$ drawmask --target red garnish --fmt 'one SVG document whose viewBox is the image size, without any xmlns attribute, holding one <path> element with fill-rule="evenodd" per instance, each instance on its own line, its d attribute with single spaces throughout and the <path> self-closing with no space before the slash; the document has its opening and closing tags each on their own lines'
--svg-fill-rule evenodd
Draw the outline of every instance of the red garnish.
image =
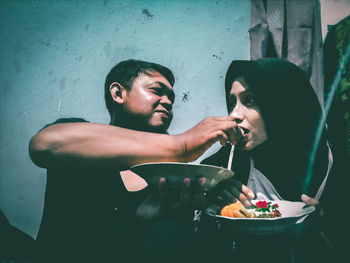
<svg viewBox="0 0 350 263">
<path fill-rule="evenodd" d="M 268 208 L 269 207 L 269 203 L 265 201 L 258 201 L 255 205 L 259 208 Z"/>
<path fill-rule="evenodd" d="M 256 203 L 251 205 L 249 208 L 250 209 L 254 209 L 256 213 L 257 212 L 262 213 L 257 216 L 259 218 L 266 218 L 281 217 L 281 214 L 278 210 L 279 205 L 277 204 L 271 204 L 271 202 L 263 201 L 257 201 Z"/>
</svg>

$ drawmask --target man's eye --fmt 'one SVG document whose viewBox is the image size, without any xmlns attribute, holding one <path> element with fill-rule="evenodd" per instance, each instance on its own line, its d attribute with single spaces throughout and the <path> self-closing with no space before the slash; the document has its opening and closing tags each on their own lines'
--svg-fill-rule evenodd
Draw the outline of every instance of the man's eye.
<svg viewBox="0 0 350 263">
<path fill-rule="evenodd" d="M 156 94 L 160 93 L 160 89 L 158 88 L 151 88 L 151 91 Z"/>
</svg>

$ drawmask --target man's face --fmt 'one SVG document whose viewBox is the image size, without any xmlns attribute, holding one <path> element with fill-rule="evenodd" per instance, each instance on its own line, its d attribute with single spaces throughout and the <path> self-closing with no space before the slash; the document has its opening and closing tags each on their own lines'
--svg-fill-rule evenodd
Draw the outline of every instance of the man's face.
<svg viewBox="0 0 350 263">
<path fill-rule="evenodd" d="M 124 99 L 123 110 L 126 118 L 129 122 L 128 126 L 138 130 L 163 133 L 166 132 L 171 122 L 173 116 L 172 107 L 174 101 L 175 95 L 172 87 L 165 77 L 157 72 L 149 72 L 149 75 L 144 74 L 140 74 L 133 82 L 130 90 L 126 92 Z"/>
</svg>

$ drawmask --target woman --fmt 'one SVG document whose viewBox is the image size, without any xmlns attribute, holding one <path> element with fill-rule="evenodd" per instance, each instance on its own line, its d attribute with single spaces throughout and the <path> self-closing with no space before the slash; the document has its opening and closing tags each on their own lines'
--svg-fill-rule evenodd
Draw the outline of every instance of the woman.
<svg viewBox="0 0 350 263">
<path fill-rule="evenodd" d="M 324 128 L 321 131 L 320 142 L 313 156 L 312 149 L 322 112 L 320 105 L 307 77 L 301 69 L 288 61 L 277 59 L 263 59 L 255 61 L 233 61 L 228 70 L 225 82 L 226 100 L 228 111 L 241 130 L 242 138 L 235 146 L 232 163 L 232 169 L 235 173 L 235 177 L 225 183 L 215 195 L 223 206 L 237 199 L 245 204 L 250 197 L 248 192 L 252 191 L 257 199 L 300 201 L 303 193 L 303 201 L 309 201 L 307 196 L 319 198 L 323 191 L 322 185 L 330 165 L 328 147 L 326 141 Z M 257 255 L 257 260 L 261 255 L 257 253 L 250 253 L 253 243 L 260 246 L 261 251 L 272 251 L 276 245 L 276 262 L 284 262 L 294 256 L 298 257 L 298 253 L 291 255 L 294 239 L 289 235 L 259 238 L 239 237 L 237 254 L 244 254 Z M 226 167 L 229 162 L 231 146 L 221 148 L 217 153 L 203 161 L 202 163 Z M 312 231 L 303 229 L 302 240 L 319 246 L 318 239 L 320 232 L 318 228 L 313 227 Z M 212 237 L 217 234 L 212 228 L 207 234 Z M 312 222 L 312 227 L 316 224 L 313 220 L 308 218 L 307 223 Z M 208 225 L 201 228 L 205 234 Z M 227 238 L 226 243 L 232 240 L 232 236 Z M 220 250 L 227 245 L 219 244 Z M 230 255 L 229 247 L 224 254 Z M 219 234 L 216 238 L 226 239 Z M 211 224 L 203 219 L 204 224 Z M 284 246 L 287 250 L 278 249 Z"/>
</svg>

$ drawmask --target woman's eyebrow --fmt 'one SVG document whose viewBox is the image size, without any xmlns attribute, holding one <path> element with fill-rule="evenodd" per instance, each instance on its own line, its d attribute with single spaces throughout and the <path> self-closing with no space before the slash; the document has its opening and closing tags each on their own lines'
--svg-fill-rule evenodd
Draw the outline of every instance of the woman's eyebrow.
<svg viewBox="0 0 350 263">
<path fill-rule="evenodd" d="M 243 91 L 243 92 L 239 94 L 239 96 L 246 97 L 250 96 L 251 97 L 255 96 L 254 95 L 254 93 L 250 90 L 247 90 Z"/>
</svg>

